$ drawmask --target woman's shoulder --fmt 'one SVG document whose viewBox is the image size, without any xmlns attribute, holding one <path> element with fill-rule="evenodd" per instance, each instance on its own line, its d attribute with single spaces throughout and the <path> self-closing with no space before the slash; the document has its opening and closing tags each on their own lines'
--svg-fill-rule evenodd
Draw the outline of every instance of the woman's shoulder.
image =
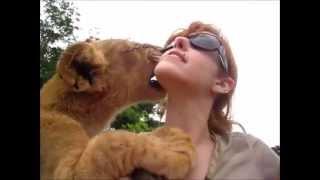
<svg viewBox="0 0 320 180">
<path fill-rule="evenodd" d="M 233 132 L 223 136 L 217 136 L 217 147 L 219 152 L 224 152 L 228 150 L 237 151 L 249 150 L 255 147 L 256 144 L 260 143 L 261 140 L 254 136 L 249 134 L 238 132 Z"/>
<path fill-rule="evenodd" d="M 248 134 L 244 127 L 241 123 L 234 121 L 231 122 L 233 123 L 231 124 L 236 125 L 241 128 L 242 132 L 234 131 L 236 132 L 231 132 L 223 136 L 218 137 L 218 143 L 223 144 L 226 148 L 232 146 L 236 146 L 240 148 L 249 149 L 255 148 L 255 146 L 262 144 L 266 146 L 264 142 L 260 139 L 250 134 Z"/>
<path fill-rule="evenodd" d="M 210 168 L 214 168 L 208 177 L 231 178 L 240 178 L 240 177 L 244 179 L 249 178 L 263 179 L 266 177 L 273 177 L 279 174 L 280 168 L 280 158 L 274 153 L 270 147 L 265 144 L 262 140 L 252 135 L 244 133 L 236 132 L 232 132 L 226 136 L 217 138 L 218 149 L 217 153 L 216 166 Z"/>
<path fill-rule="evenodd" d="M 246 147 L 246 148 L 250 148 L 250 149 L 255 147 L 256 145 L 261 143 L 265 144 L 262 140 L 250 134 L 248 134 L 240 132 L 232 132 L 231 134 L 230 132 L 228 139 L 229 137 L 229 143 L 231 143 L 235 145 L 242 145 Z"/>
<path fill-rule="evenodd" d="M 237 132 L 233 132 L 229 134 L 227 138 L 223 138 L 219 139 L 221 140 L 220 144 L 222 144 L 221 147 L 220 151 L 224 154 L 223 152 L 228 152 L 227 154 L 231 154 L 238 155 L 238 153 L 242 153 L 247 152 L 252 156 L 253 159 L 254 155 L 257 158 L 262 159 L 267 158 L 271 159 L 275 161 L 279 161 L 280 157 L 262 140 L 253 135 L 245 133 Z"/>
</svg>

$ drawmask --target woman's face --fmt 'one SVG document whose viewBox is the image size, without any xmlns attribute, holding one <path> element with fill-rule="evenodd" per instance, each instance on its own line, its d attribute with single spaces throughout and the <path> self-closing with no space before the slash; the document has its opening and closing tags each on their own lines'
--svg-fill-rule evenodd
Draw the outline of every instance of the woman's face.
<svg viewBox="0 0 320 180">
<path fill-rule="evenodd" d="M 219 75 L 219 65 L 217 60 L 217 56 L 218 52 L 214 51 L 205 51 L 194 48 L 191 44 L 189 38 L 178 36 L 180 37 L 176 37 L 172 43 L 174 47 L 168 50 L 161 56 L 160 61 L 156 67 L 154 71 L 157 78 L 162 86 L 170 93 L 170 91 L 180 91 L 194 93 L 216 93 L 221 90 L 215 88 L 223 79 L 217 75 Z M 225 90 L 220 91 L 224 92 Z"/>
</svg>

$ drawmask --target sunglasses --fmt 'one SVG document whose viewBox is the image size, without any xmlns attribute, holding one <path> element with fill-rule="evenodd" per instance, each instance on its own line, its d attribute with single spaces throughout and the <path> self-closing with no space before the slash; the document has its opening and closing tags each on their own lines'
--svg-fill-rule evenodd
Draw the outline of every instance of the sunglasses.
<svg viewBox="0 0 320 180">
<path fill-rule="evenodd" d="M 228 66 L 226 57 L 225 52 L 225 50 L 223 46 L 220 42 L 215 35 L 209 33 L 203 32 L 199 33 L 193 33 L 187 36 L 187 37 L 189 40 L 192 47 L 199 50 L 206 51 L 217 51 L 218 53 L 218 55 L 219 63 L 225 72 L 228 72 Z M 173 45 L 170 45 L 161 50 L 161 53 L 163 53 L 170 49 L 175 48 L 175 44 L 171 44 Z"/>
</svg>

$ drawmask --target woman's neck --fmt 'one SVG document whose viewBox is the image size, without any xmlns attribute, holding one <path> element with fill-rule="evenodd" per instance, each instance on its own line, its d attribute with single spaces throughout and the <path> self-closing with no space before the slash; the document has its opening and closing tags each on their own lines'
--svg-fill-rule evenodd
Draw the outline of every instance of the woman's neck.
<svg viewBox="0 0 320 180">
<path fill-rule="evenodd" d="M 182 95 L 170 96 L 169 94 L 168 99 L 166 118 L 166 124 L 167 126 L 179 128 L 183 130 L 188 134 L 189 134 L 196 148 L 196 155 L 197 157 L 192 168 L 186 178 L 187 180 L 200 179 L 204 179 L 207 173 L 211 158 L 213 150 L 215 145 L 210 136 L 210 133 L 208 129 L 208 121 L 209 115 L 213 102 L 213 97 L 203 97 L 194 95 L 190 96 Z"/>
<path fill-rule="evenodd" d="M 168 100 L 166 116 L 166 125 L 172 127 L 176 127 L 181 129 L 191 136 L 192 140 L 195 145 L 199 145 L 203 143 L 207 143 L 210 138 L 210 134 L 208 128 L 208 121 L 209 115 L 213 102 L 213 98 L 209 97 L 201 97 L 196 95 L 188 96 L 178 95 L 172 96 L 168 95 Z"/>
</svg>

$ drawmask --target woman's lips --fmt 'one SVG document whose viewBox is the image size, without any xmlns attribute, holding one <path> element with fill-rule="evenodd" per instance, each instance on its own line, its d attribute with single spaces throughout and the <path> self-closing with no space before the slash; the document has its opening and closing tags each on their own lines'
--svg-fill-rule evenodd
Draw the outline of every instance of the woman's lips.
<svg viewBox="0 0 320 180">
<path fill-rule="evenodd" d="M 177 51 L 171 51 L 167 54 L 170 56 L 174 56 L 178 58 L 183 62 L 186 62 L 186 60 L 182 54 Z"/>
</svg>

